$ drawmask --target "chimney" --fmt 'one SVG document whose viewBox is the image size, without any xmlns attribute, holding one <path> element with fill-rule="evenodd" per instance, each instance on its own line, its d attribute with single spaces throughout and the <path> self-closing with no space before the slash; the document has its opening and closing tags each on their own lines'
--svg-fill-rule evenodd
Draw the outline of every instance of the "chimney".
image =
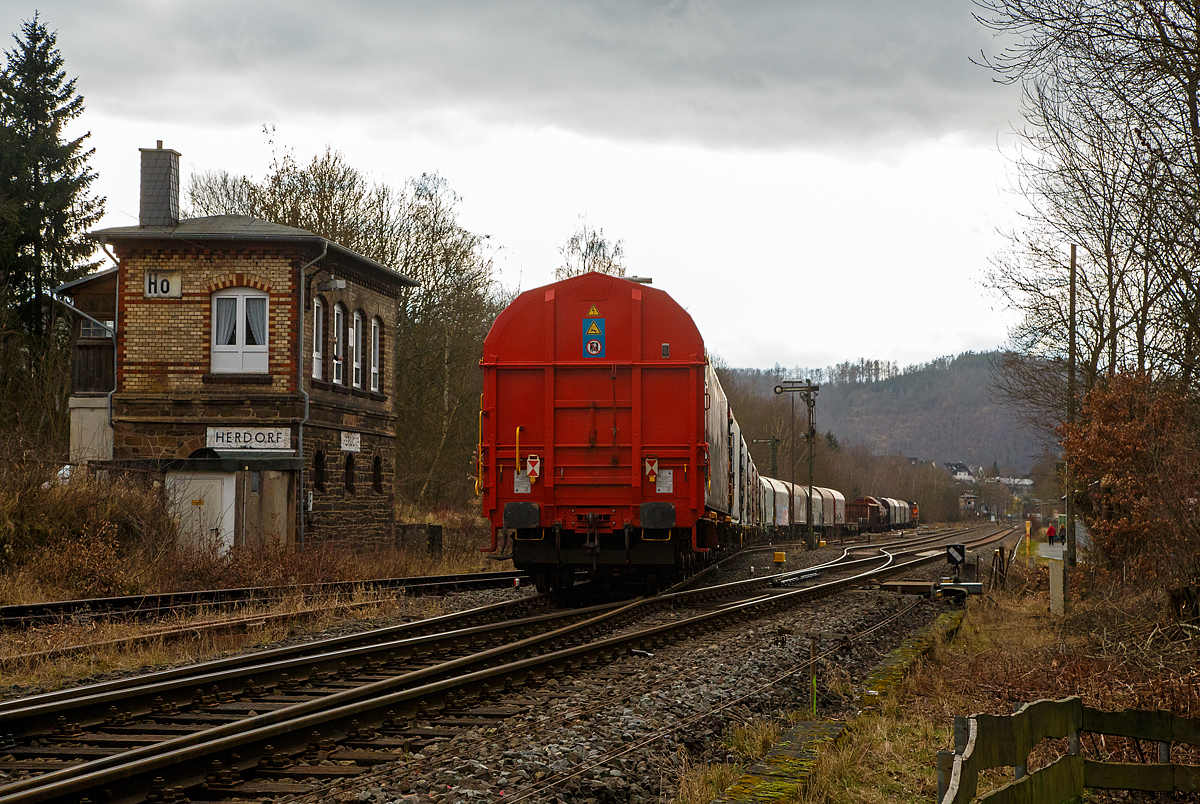
<svg viewBox="0 0 1200 804">
<path fill-rule="evenodd" d="M 141 184 L 139 222 L 141 226 L 176 227 L 179 221 L 179 153 L 170 149 L 164 149 L 160 139 L 154 149 L 139 148 L 141 155 Z"/>
</svg>

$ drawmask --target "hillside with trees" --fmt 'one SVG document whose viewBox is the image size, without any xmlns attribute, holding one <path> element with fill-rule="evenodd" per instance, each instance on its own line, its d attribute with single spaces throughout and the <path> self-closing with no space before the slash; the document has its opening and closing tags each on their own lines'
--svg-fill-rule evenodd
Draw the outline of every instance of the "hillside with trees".
<svg viewBox="0 0 1200 804">
<path fill-rule="evenodd" d="M 776 398 L 772 390 L 780 378 L 808 378 L 821 386 L 815 412 L 815 425 L 821 433 L 829 433 L 841 444 L 862 446 L 875 455 L 903 456 L 940 463 L 961 461 L 973 467 L 994 467 L 1005 476 L 1027 474 L 1043 450 L 1037 435 L 1009 407 L 992 399 L 994 353 L 966 353 L 900 369 L 891 363 L 863 360 L 822 369 L 730 369 L 725 372 L 736 378 L 733 384 L 763 399 L 753 406 L 778 405 L 784 419 L 775 418 L 770 426 L 789 427 L 787 399 Z M 734 407 L 744 428 L 750 427 L 753 419 Z M 783 433 L 755 432 L 753 437 L 787 436 Z M 762 464 L 763 457 L 756 449 L 756 461 Z"/>
</svg>

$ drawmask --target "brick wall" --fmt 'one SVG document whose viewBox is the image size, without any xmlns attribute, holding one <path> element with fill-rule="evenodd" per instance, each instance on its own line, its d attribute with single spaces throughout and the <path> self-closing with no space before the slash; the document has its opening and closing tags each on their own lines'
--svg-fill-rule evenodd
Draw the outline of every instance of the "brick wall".
<svg viewBox="0 0 1200 804">
<path fill-rule="evenodd" d="M 118 243 L 117 253 L 121 262 L 118 387 L 114 400 L 114 460 L 129 461 L 187 458 L 205 446 L 208 426 L 290 427 L 295 450 L 305 406 L 296 385 L 299 326 L 298 268 L 318 255 L 313 246 L 230 242 L 209 249 L 172 241 Z M 348 288 L 317 294 L 325 301 L 325 379 L 312 379 L 312 302 L 305 303 L 304 385 L 311 398 L 309 423 L 305 426 L 304 483 L 299 496 L 306 503 L 309 490 L 314 494 L 314 511 L 305 524 L 305 541 L 351 540 L 362 544 L 393 543 L 395 426 L 392 363 L 398 289 L 356 269 L 356 261 L 331 251 L 314 269 L 313 285 L 332 276 L 347 280 Z M 212 374 L 213 292 L 230 287 L 251 287 L 268 293 L 268 372 L 264 374 Z M 363 312 L 365 357 L 362 389 L 352 387 L 349 365 L 344 385 L 332 385 L 332 309 L 337 302 L 345 305 L 347 329 L 356 310 Z M 145 298 L 145 271 L 180 272 L 181 298 Z M 379 392 L 370 392 L 370 321 L 381 320 L 382 340 Z M 355 479 L 353 491 L 344 482 L 343 432 L 358 433 L 362 450 L 355 454 Z M 316 457 L 320 451 L 325 463 L 324 490 L 317 488 Z M 380 460 L 379 488 L 374 484 L 374 460 Z"/>
<path fill-rule="evenodd" d="M 204 392 L 204 376 L 211 373 L 212 294 L 219 289 L 238 286 L 254 288 L 268 293 L 268 362 L 272 391 L 295 391 L 295 363 L 296 267 L 302 249 L 295 245 L 270 245 L 229 243 L 228 247 L 207 249 L 167 242 L 129 245 L 117 249 L 121 263 L 119 300 L 122 337 L 119 346 L 118 391 L 134 393 L 196 394 Z M 145 298 L 144 278 L 147 271 L 181 272 L 182 292 L 181 298 Z"/>
<path fill-rule="evenodd" d="M 346 261 L 332 257 L 320 264 L 321 269 L 313 278 L 305 312 L 305 376 L 312 394 L 332 402 L 336 397 L 328 393 L 341 391 L 379 403 L 387 402 L 386 409 L 391 410 L 391 398 L 394 393 L 393 363 L 398 293 L 395 288 L 382 287 L 354 270 Z M 333 368 L 334 308 L 340 304 L 344 311 L 343 336 L 348 344 L 352 331 L 354 313 L 359 312 L 363 318 L 364 373 L 361 389 L 355 389 L 352 383 L 353 371 L 348 355 L 341 386 L 333 384 Z M 323 370 L 318 378 L 313 378 L 313 298 L 322 301 L 324 322 L 322 342 Z M 370 392 L 370 351 L 371 323 L 375 318 L 381 322 L 380 369 L 380 387 L 378 393 Z M 348 280 L 346 289 L 320 291 L 318 283 L 334 275 Z"/>
</svg>

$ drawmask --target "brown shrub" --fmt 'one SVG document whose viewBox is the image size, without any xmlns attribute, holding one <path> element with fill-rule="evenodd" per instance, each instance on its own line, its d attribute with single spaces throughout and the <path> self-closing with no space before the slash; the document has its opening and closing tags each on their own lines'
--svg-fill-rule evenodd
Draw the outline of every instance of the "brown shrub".
<svg viewBox="0 0 1200 804">
<path fill-rule="evenodd" d="M 59 472 L 62 465 L 29 444 L 13 439 L 0 444 L 0 565 L 8 576 L 0 591 L 0 600 L 11 602 L 68 597 L 88 597 L 133 593 L 150 585 L 160 557 L 174 543 L 176 531 L 159 489 L 145 477 L 87 475 L 74 466 L 69 478 Z M 136 554 L 138 561 L 126 560 Z"/>
<path fill-rule="evenodd" d="M 199 589 L 276 586 L 503 569 L 512 565 L 487 559 L 478 549 L 489 544 L 489 524 L 476 514 L 441 510 L 432 512 L 407 511 L 407 520 L 443 526 L 441 555 L 419 548 L 366 548 L 344 543 L 317 543 L 301 548 L 269 543 L 262 548 L 222 551 L 216 543 L 195 548 L 177 545 L 177 529 L 159 484 L 151 475 L 86 474 L 76 467 L 70 478 L 58 476 L 63 465 L 32 444 L 11 438 L 0 445 L 0 603 L 9 603 Z"/>
</svg>

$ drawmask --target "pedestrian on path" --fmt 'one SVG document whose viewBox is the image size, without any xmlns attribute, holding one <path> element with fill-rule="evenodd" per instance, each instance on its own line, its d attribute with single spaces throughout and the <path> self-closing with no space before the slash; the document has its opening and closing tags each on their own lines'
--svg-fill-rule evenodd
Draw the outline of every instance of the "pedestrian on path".
<svg viewBox="0 0 1200 804">
<path fill-rule="evenodd" d="M 1056 532 L 1055 526 L 1052 523 L 1047 530 L 1048 543 L 1051 545 L 1055 544 Z"/>
</svg>

